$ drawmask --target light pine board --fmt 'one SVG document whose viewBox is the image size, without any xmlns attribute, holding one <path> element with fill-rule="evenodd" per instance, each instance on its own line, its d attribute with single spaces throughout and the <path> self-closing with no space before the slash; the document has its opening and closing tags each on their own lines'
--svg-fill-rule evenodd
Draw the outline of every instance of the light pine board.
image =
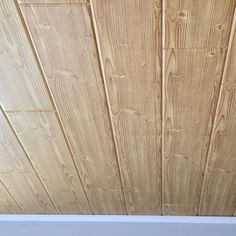
<svg viewBox="0 0 236 236">
<path fill-rule="evenodd" d="M 49 214 L 56 213 L 56 211 L 47 193 L 39 180 L 26 155 L 9 124 L 1 109 L 0 110 L 0 179 L 25 213 L 47 213 Z"/>
<path fill-rule="evenodd" d="M 234 9 L 235 0 L 163 0 L 165 28 L 164 44 L 165 48 L 201 48 L 208 47 L 226 48 L 228 43 L 228 38 L 230 31 L 230 26 Z"/>
<path fill-rule="evenodd" d="M 26 151 L 32 160 L 35 168 L 48 190 L 55 204 L 60 212 L 66 214 L 87 214 L 91 213 L 84 192 L 69 151 L 67 147 L 62 133 L 57 121 L 55 114 L 51 112 L 18 112 L 16 113 L 8 113 L 9 118 L 20 139 L 22 142 Z"/>
<path fill-rule="evenodd" d="M 5 186 L 1 183 L 0 184 L 0 214 L 22 214 L 23 212 L 14 200 L 7 190 Z"/>
<path fill-rule="evenodd" d="M 22 6 L 21 8 L 33 39 L 45 74 L 60 114 L 82 177 L 84 185 L 92 204 L 95 213 L 106 214 L 126 214 L 125 204 L 120 182 L 115 149 L 112 136 L 107 104 L 105 95 L 103 82 L 99 68 L 99 64 L 89 12 L 88 8 L 84 5 L 60 6 L 48 6 L 40 7 L 31 5 L 31 7 Z"/>
<path fill-rule="evenodd" d="M 161 74 L 160 63 L 161 49 L 160 45 L 161 35 L 161 17 L 160 13 L 161 9 L 161 3 L 150 0 L 137 0 L 123 1 L 110 0 L 106 1 L 92 0 L 92 9 L 94 14 L 98 39 L 101 50 L 102 65 L 105 78 L 110 106 L 111 117 L 114 128 L 114 132 L 121 169 L 123 183 L 129 214 L 161 214 L 161 145 L 160 141 L 161 129 L 161 101 L 160 88 Z"/>
<path fill-rule="evenodd" d="M 13 0 L 1 0 L 0 3 L 0 69 L 0 102 L 3 107 L 8 110 L 44 110 L 53 109 L 46 90 L 31 49 L 17 10 Z"/>
<path fill-rule="evenodd" d="M 223 69 L 225 61 L 225 57 L 234 10 L 235 1 L 218 1 L 220 0 L 200 1 L 193 0 L 187 1 L 181 0 L 171 1 L 165 0 L 163 7 L 164 11 L 163 18 L 164 24 L 163 34 L 164 38 L 163 45 L 163 105 L 164 137 L 163 156 L 164 160 L 163 165 L 163 184 L 164 188 L 163 205 L 163 213 L 169 215 L 196 215 L 198 211 L 207 155 L 212 128 L 219 92 L 219 88 L 222 77 Z"/>
<path fill-rule="evenodd" d="M 18 0 L 20 8 L 15 0 L 1 0 L 0 6 L 0 104 L 8 118 L 0 112 L 0 213 L 53 213 L 76 214 L 127 214 L 204 215 L 232 215 L 236 213 L 235 177 L 236 169 L 234 141 L 236 132 L 235 107 L 235 73 L 236 59 L 235 20 L 231 27 L 236 0 L 49 0 Z"/>
<path fill-rule="evenodd" d="M 164 51 L 165 55 L 164 106 L 164 161 L 163 165 L 164 177 L 163 181 L 164 187 L 164 212 L 168 215 L 193 215 L 197 214 L 198 206 L 203 178 L 206 156 L 217 97 L 222 73 L 225 51 L 219 49 L 213 51 L 209 49 L 169 49 Z"/>
<path fill-rule="evenodd" d="M 203 187 L 203 194 L 201 203 L 200 214 L 203 215 L 231 215 L 235 213 L 236 203 L 236 156 L 235 158 L 236 148 L 235 144 L 236 136 L 236 92 L 235 90 L 236 80 L 236 15 L 235 14 L 229 46 L 224 72 L 222 86 L 215 118 L 208 157 L 205 180 Z"/>
<path fill-rule="evenodd" d="M 3 92 L 0 92 L 1 105 L 7 113 L 11 123 L 28 154 L 38 174 L 42 180 L 59 212 L 64 213 L 84 213 L 89 214 L 91 211 L 79 177 L 57 118 L 54 112 L 55 108 L 51 103 L 47 88 L 34 55 L 21 20 L 19 12 L 13 0 L 9 1 L 2 0 L 1 3 L 1 39 L 2 50 L 0 63 L 2 72 L 1 75 L 1 88 Z M 12 179 L 11 182 L 16 184 L 16 180 Z"/>
</svg>

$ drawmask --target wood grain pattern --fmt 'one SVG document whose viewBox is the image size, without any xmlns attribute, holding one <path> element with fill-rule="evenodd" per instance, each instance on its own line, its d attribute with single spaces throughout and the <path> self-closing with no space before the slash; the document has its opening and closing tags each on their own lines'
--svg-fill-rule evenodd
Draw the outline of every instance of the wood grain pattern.
<svg viewBox="0 0 236 236">
<path fill-rule="evenodd" d="M 16 203 L 12 197 L 8 192 L 4 185 L 0 182 L 0 214 L 22 214 L 23 212 L 20 208 Z"/>
<path fill-rule="evenodd" d="M 236 109 L 236 80 L 235 76 L 236 72 L 236 14 L 234 18 L 229 46 L 224 71 L 219 99 L 216 114 L 208 156 L 208 161 L 206 171 L 205 180 L 203 186 L 203 194 L 199 214 L 204 215 L 232 215 L 235 213 L 236 205 L 236 159 L 235 155 L 236 149 L 235 145 L 236 133 L 236 115 L 235 117 Z"/>
<path fill-rule="evenodd" d="M 8 114 L 11 122 L 33 163 L 36 170 L 49 192 L 58 210 L 63 213 L 91 213 L 85 194 L 69 151 L 54 111 L 55 109 L 50 99 L 45 82 L 44 82 L 32 49 L 30 45 L 17 8 L 13 0 L 9 1 L 1 1 L 1 46 L 2 50 L 0 63 L 1 65 L 1 89 L 0 94 L 1 103 L 4 109 L 10 111 Z M 16 179 L 8 177 L 12 184 L 16 183 Z M 27 183 L 30 183 L 30 178 Z M 26 112 L 19 112 L 22 110 Z M 12 110 L 16 111 L 15 114 Z"/>
<path fill-rule="evenodd" d="M 0 69 L 0 102 L 3 107 L 8 110 L 22 110 L 20 109 L 39 110 L 45 109 L 49 110 L 53 109 L 46 91 L 45 87 L 29 44 L 17 10 L 13 0 L 1 0 L 0 3 Z"/>
<path fill-rule="evenodd" d="M 52 5 L 61 4 L 86 4 L 90 1 L 88 0 L 17 0 L 19 4 L 31 4 L 35 5 L 42 4 L 46 4 L 44 5 L 51 4 L 49 5 L 54 4 Z"/>
<path fill-rule="evenodd" d="M 79 179 L 63 136 L 54 113 L 16 112 L 18 113 L 8 113 L 11 122 L 24 146 L 26 151 L 30 156 L 36 170 L 47 188 L 51 194 L 51 196 L 59 211 L 65 214 L 86 214 L 91 213 L 89 206 Z"/>
<path fill-rule="evenodd" d="M 0 178 L 11 194 L 25 213 L 56 213 L 56 211 L 52 204 L 52 203 L 45 190 L 38 178 L 27 157 L 14 134 L 6 118 L 0 108 Z"/>
<path fill-rule="evenodd" d="M 236 149 L 234 143 L 236 136 L 236 15 L 235 10 L 236 0 L 0 0 L 0 107 L 4 108 L 0 112 L 0 213 L 125 214 L 204 215 L 236 215 Z"/>
<path fill-rule="evenodd" d="M 125 214 L 126 212 L 116 159 L 116 155 L 111 130 L 103 83 L 99 69 L 98 59 L 94 39 L 90 17 L 87 7 L 83 5 L 78 6 L 74 6 L 26 7 L 22 6 L 23 15 L 27 23 L 33 39 L 49 85 L 53 95 L 61 117 L 84 183 L 85 187 L 93 206 L 95 213 L 106 214 Z"/>
<path fill-rule="evenodd" d="M 171 215 L 193 215 L 197 214 L 206 157 L 214 114 L 224 62 L 225 50 L 219 49 L 215 50 L 207 49 L 165 49 L 165 64 L 164 97 L 165 101 L 164 110 L 164 197 L 164 214 Z"/>
<path fill-rule="evenodd" d="M 163 56 L 165 63 L 163 66 L 163 88 L 164 110 L 163 116 L 164 124 L 164 173 L 163 177 L 164 193 L 164 214 L 195 215 L 198 213 L 199 202 L 201 197 L 201 187 L 204 177 L 205 166 L 212 128 L 223 70 L 224 62 L 234 10 L 235 0 L 228 0 L 224 1 L 218 0 L 200 1 L 192 0 L 188 1 L 180 0 L 164 0 L 163 4 L 164 14 L 164 42 Z"/>
<path fill-rule="evenodd" d="M 121 169 L 122 176 L 129 214 L 161 214 L 161 161 L 160 148 L 161 122 L 160 111 L 161 107 L 160 86 L 160 65 L 161 49 L 160 45 L 161 33 L 160 29 L 161 25 L 161 5 L 160 1 L 145 0 L 139 0 L 121 1 L 111 0 L 105 1 L 95 0 L 91 1 L 96 24 L 96 29 L 101 49 L 102 66 L 110 104 L 111 114 Z"/>
<path fill-rule="evenodd" d="M 229 32 L 230 34 L 230 27 L 235 4 L 235 0 L 173 0 L 164 0 L 165 20 L 165 48 L 201 48 L 206 47 L 211 48 L 215 47 L 220 48 L 225 48 L 227 47 Z"/>
</svg>

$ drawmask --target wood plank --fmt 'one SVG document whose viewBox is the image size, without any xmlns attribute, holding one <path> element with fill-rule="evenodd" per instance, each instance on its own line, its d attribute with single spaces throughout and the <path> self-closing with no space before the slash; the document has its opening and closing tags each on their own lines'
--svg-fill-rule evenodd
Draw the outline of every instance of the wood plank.
<svg viewBox="0 0 236 236">
<path fill-rule="evenodd" d="M 8 111 L 8 115 L 17 133 L 34 165 L 36 170 L 49 192 L 56 206 L 60 212 L 69 214 L 74 213 L 76 214 L 83 213 L 89 214 L 91 211 L 79 177 L 65 139 L 63 135 L 61 127 L 54 111 L 55 109 L 51 101 L 37 61 L 32 48 L 29 43 L 30 41 L 23 26 L 17 7 L 13 1 L 2 0 L 1 3 L 1 39 L 0 43 L 1 47 L 1 53 L 0 68 L 1 72 L 0 97 L 1 104 L 4 109 Z M 13 183 L 16 180 L 12 179 Z"/>
<path fill-rule="evenodd" d="M 161 132 L 161 116 L 160 78 L 161 72 L 160 65 L 161 49 L 160 45 L 161 35 L 161 5 L 160 1 L 155 2 L 151 0 L 132 0 L 128 1 L 106 0 L 102 1 L 96 0 L 91 1 L 97 35 L 99 40 L 103 71 L 109 99 L 110 109 L 121 169 L 122 178 L 128 207 L 129 214 L 161 214 L 161 144 L 160 140 Z"/>
<path fill-rule="evenodd" d="M 0 110 L 0 178 L 11 194 L 25 213 L 42 213 L 46 214 L 53 213 L 57 213 L 49 197 L 42 184 L 39 180 L 25 153 L 19 143 L 8 122 L 1 109 Z"/>
<path fill-rule="evenodd" d="M 164 103 L 164 111 L 163 115 L 164 125 L 164 176 L 163 180 L 164 190 L 164 214 L 193 215 L 197 214 L 201 195 L 201 186 L 203 179 L 207 153 L 210 137 L 219 91 L 219 86 L 222 75 L 225 56 L 235 4 L 235 0 L 211 0 L 207 1 L 199 0 L 191 0 L 187 1 L 183 0 L 164 0 L 163 7 L 165 11 L 164 18 L 164 42 L 163 57 L 165 61 L 163 75 L 164 82 L 163 87 Z"/>
<path fill-rule="evenodd" d="M 85 187 L 93 206 L 95 213 L 100 214 L 126 214 L 125 204 L 120 182 L 115 149 L 111 132 L 111 128 L 105 94 L 99 66 L 98 59 L 89 12 L 87 7 L 83 5 L 77 6 L 55 6 L 43 7 L 33 6 L 29 7 L 23 6 L 21 8 L 33 39 L 43 68 L 50 88 L 53 95 L 61 117 L 84 183 Z"/>
<path fill-rule="evenodd" d="M 0 3 L 0 69 L 0 102 L 3 107 L 8 110 L 23 110 L 21 109 L 30 110 L 51 110 L 53 109 L 42 79 L 38 67 L 31 49 L 17 10 L 13 0 L 2 0 Z"/>
<path fill-rule="evenodd" d="M 164 151 L 164 214 L 170 215 L 196 215 L 198 208 L 208 145 L 217 100 L 224 62 L 225 54 L 225 50 L 219 49 L 164 49 L 165 56 L 164 91 Z"/>
<path fill-rule="evenodd" d="M 57 121 L 55 114 L 51 112 L 14 112 L 8 114 L 10 120 L 19 137 L 23 144 L 25 149 L 32 161 L 36 170 L 50 193 L 53 200 L 59 211 L 65 214 L 87 214 L 91 213 L 89 206 L 75 168 L 69 151 L 67 147 L 62 133 Z"/>
<path fill-rule="evenodd" d="M 208 47 L 212 48 L 215 47 L 219 48 L 223 48 L 227 47 L 228 39 L 230 31 L 230 27 L 235 4 L 235 0 L 168 0 L 164 0 L 165 18 L 165 48 L 197 48 Z"/>
<path fill-rule="evenodd" d="M 4 185 L 0 182 L 0 214 L 22 214 L 23 212 L 17 204 L 12 197 L 8 192 Z"/>
<path fill-rule="evenodd" d="M 236 151 L 235 143 L 236 135 L 236 90 L 236 80 L 235 76 L 236 72 L 236 16 L 235 14 L 231 35 L 222 82 L 221 91 L 219 98 L 217 110 L 213 128 L 211 141 L 208 156 L 208 161 L 206 171 L 205 179 L 202 192 L 203 192 L 199 215 L 233 215 L 236 208 L 236 159 L 235 155 Z"/>
</svg>

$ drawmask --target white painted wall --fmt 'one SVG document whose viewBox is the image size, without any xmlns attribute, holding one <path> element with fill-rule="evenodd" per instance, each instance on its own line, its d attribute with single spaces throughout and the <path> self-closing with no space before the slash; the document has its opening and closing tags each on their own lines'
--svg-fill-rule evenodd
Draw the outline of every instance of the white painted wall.
<svg viewBox="0 0 236 236">
<path fill-rule="evenodd" d="M 150 216 L 60 216 L 26 215 L 0 215 L 0 236 L 81 236 L 160 236 L 236 236 L 236 217 L 172 217 Z"/>
</svg>

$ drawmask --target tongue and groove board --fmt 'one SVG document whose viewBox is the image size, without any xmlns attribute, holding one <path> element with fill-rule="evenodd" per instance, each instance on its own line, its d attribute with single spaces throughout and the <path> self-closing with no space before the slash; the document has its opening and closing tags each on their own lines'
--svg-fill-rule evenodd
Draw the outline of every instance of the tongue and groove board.
<svg viewBox="0 0 236 236">
<path fill-rule="evenodd" d="M 9 112 L 8 116 L 26 151 L 30 157 L 38 174 L 39 174 L 50 194 L 59 212 L 66 214 L 88 214 L 90 211 L 81 183 L 69 150 L 66 145 L 64 137 L 62 133 L 56 117 L 53 112 Z"/>
<path fill-rule="evenodd" d="M 232 215 L 236 213 L 236 183 L 235 138 L 236 126 L 235 113 L 236 101 L 234 92 L 235 88 L 236 61 L 235 10 L 236 0 L 17 0 L 0 0 L 0 202 L 0 213 L 102 214 L 213 215 Z"/>
<path fill-rule="evenodd" d="M 38 69 L 25 32 L 19 13 L 13 0 L 8 1 L 6 0 L 1 0 L 0 3 L 0 55 L 0 97 L 1 105 L 4 109 L 9 110 L 53 110 L 53 109 L 44 86 L 43 80 L 41 79 L 41 75 Z"/>
<path fill-rule="evenodd" d="M 224 72 L 222 80 L 221 91 L 218 102 L 212 133 L 212 139 L 209 148 L 208 159 L 205 176 L 203 187 L 202 198 L 200 212 L 201 215 L 231 215 L 235 214 L 236 194 L 236 155 L 235 157 L 236 149 L 235 143 L 236 135 L 236 92 L 235 88 L 236 82 L 236 14 L 232 26 L 231 37 L 229 43 Z"/>
<path fill-rule="evenodd" d="M 225 60 L 225 58 L 234 10 L 235 0 L 229 0 L 223 1 L 219 0 L 199 1 L 192 0 L 188 1 L 182 0 L 164 0 L 163 9 L 163 34 L 164 38 L 163 47 L 163 131 L 164 138 L 163 153 L 163 177 L 162 182 L 164 187 L 163 206 L 163 214 L 168 215 L 194 215 L 198 214 L 207 155 L 219 91 Z"/>
<path fill-rule="evenodd" d="M 36 48 L 44 72 L 50 89 L 53 95 L 67 135 L 87 193 L 93 207 L 94 213 L 107 214 L 126 214 L 127 212 L 125 207 L 124 196 L 122 191 L 116 154 L 103 82 L 101 74 L 90 13 L 90 9 L 85 4 L 77 5 L 35 5 L 33 4 L 29 6 L 23 5 L 21 7 L 23 14 Z"/>
<path fill-rule="evenodd" d="M 129 214 L 161 214 L 161 209 L 161 102 L 161 10 L 161 2 L 149 0 L 132 0 L 128 1 L 106 0 L 102 1 L 96 0 L 92 0 L 91 2 L 100 53 L 103 73 L 107 90 L 110 111 L 117 151 L 121 169 L 121 175 Z"/>
<path fill-rule="evenodd" d="M 65 213 L 91 213 L 91 211 L 75 166 L 63 135 L 46 87 L 44 82 L 31 47 L 21 20 L 19 12 L 14 1 L 2 0 L 0 9 L 1 19 L 0 44 L 1 50 L 0 59 L 0 67 L 1 71 L 0 78 L 0 95 L 1 105 L 9 118 L 9 120 L 16 132 L 32 162 L 34 167 L 57 208 L 58 212 Z M 27 185 L 18 179 L 13 182 L 22 187 Z M 22 162 L 23 168 L 29 168 Z M 33 181 L 29 175 L 29 183 Z M 53 209 L 50 213 L 56 213 Z M 17 159 L 24 158 L 24 155 Z M 39 198 L 44 191 L 38 196 Z"/>
<path fill-rule="evenodd" d="M 14 198 L 24 212 L 25 213 L 49 213 L 56 213 L 56 210 L 53 205 L 47 193 L 35 172 L 30 163 L 26 155 L 9 124 L 8 120 L 0 108 L 0 173 L 0 179 Z"/>
<path fill-rule="evenodd" d="M 164 29 L 165 33 L 163 42 L 165 48 L 227 48 L 229 34 L 231 30 L 231 24 L 234 11 L 235 0 L 167 0 L 163 0 Z"/>
<path fill-rule="evenodd" d="M 222 73 L 225 51 L 220 49 L 215 49 L 214 52 L 210 49 L 164 49 L 165 57 L 165 65 L 164 96 L 165 102 L 164 111 L 164 176 L 163 180 L 164 184 L 164 212 L 168 215 L 194 215 L 197 213 L 201 189 L 205 167 L 206 156 L 211 132 L 212 120 L 214 116 L 215 106 L 219 90 L 219 86 Z"/>
<path fill-rule="evenodd" d="M 0 214 L 23 214 L 23 211 L 18 205 L 15 201 L 14 199 L 8 191 L 6 187 L 1 183 L 0 184 Z"/>
</svg>

